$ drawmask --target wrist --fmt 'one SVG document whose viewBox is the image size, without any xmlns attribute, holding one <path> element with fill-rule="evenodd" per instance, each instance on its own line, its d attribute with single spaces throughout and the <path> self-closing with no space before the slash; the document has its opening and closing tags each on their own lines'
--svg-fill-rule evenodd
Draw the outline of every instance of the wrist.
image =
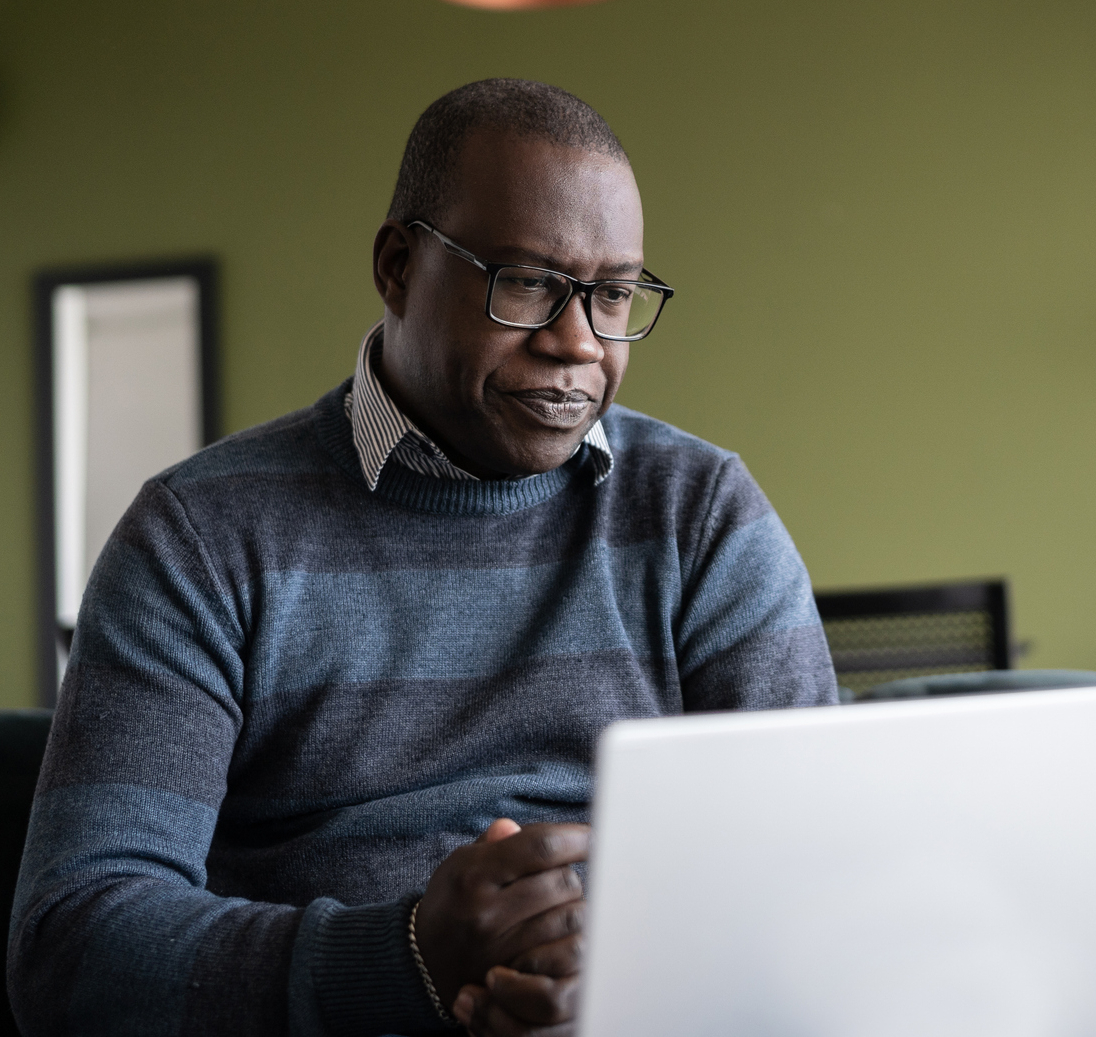
<svg viewBox="0 0 1096 1037">
<path fill-rule="evenodd" d="M 418 909 L 421 901 L 417 901 L 412 908 L 409 919 L 408 930 L 409 943 L 412 955 L 429 998 L 440 1018 L 450 1026 L 459 1026 L 458 1022 L 447 1009 L 441 999 L 421 953 L 416 936 L 416 922 Z"/>
</svg>

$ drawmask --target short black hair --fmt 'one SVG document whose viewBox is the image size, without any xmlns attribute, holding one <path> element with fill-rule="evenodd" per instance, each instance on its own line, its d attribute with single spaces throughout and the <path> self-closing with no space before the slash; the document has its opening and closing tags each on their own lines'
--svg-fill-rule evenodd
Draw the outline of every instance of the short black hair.
<svg viewBox="0 0 1096 1037">
<path fill-rule="evenodd" d="M 561 88 L 533 81 L 508 78 L 493 78 L 468 84 L 451 91 L 432 103 L 419 117 L 407 141 L 388 216 L 406 223 L 417 218 L 436 223 L 453 199 L 453 172 L 462 147 L 472 132 L 485 127 L 524 136 L 539 137 L 561 145 L 578 148 L 628 162 L 627 153 L 605 120 L 589 105 Z"/>
</svg>

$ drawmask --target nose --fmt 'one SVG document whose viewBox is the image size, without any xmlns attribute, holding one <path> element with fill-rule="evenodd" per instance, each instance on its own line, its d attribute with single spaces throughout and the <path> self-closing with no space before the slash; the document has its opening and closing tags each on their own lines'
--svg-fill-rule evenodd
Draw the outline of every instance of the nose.
<svg viewBox="0 0 1096 1037">
<path fill-rule="evenodd" d="M 585 311 L 583 294 L 576 292 L 561 312 L 551 324 L 532 333 L 528 343 L 530 351 L 539 356 L 549 357 L 565 364 L 578 365 L 598 363 L 604 358 L 605 350 L 600 340 L 594 334 Z"/>
</svg>

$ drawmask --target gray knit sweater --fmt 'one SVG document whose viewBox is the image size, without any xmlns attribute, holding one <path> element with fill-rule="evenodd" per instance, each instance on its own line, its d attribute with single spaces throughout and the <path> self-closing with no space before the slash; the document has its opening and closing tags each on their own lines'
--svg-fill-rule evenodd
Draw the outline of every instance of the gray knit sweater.
<svg viewBox="0 0 1096 1037">
<path fill-rule="evenodd" d="M 389 463 L 374 493 L 363 482 L 343 407 L 345 385 L 306 410 L 224 440 L 147 483 L 106 547 L 89 583 L 35 804 L 12 925 L 8 978 L 16 1013 L 26 1035 L 368 1035 L 425 1032 L 439 1027 L 409 953 L 405 929 L 410 905 L 440 860 L 501 815 L 523 823 L 587 818 L 595 738 L 610 721 L 700 710 L 797 706 L 834 702 L 834 676 L 803 565 L 775 513 L 736 456 L 618 406 L 603 421 L 617 464 L 611 477 L 594 487 L 588 446 L 558 470 L 521 481 L 434 480 Z"/>
</svg>

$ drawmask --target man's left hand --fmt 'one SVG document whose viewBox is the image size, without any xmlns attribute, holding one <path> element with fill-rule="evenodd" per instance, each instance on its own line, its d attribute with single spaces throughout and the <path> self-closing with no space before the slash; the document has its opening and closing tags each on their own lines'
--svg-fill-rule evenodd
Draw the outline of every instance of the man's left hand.
<svg viewBox="0 0 1096 1037">
<path fill-rule="evenodd" d="M 466 984 L 459 992 L 452 1009 L 454 1016 L 475 1037 L 572 1037 L 574 1030 L 583 940 L 583 934 L 579 932 L 524 951 L 505 966 L 495 966 L 486 975 L 486 986 Z M 482 838 L 489 842 L 499 841 L 512 833 L 502 822 L 495 822 Z"/>
<path fill-rule="evenodd" d="M 489 971 L 486 978 L 487 986 L 465 985 L 452 1008 L 456 1017 L 474 1037 L 572 1037 L 574 1030 L 580 977 L 576 974 L 560 977 L 530 974 L 498 965 Z"/>
</svg>

